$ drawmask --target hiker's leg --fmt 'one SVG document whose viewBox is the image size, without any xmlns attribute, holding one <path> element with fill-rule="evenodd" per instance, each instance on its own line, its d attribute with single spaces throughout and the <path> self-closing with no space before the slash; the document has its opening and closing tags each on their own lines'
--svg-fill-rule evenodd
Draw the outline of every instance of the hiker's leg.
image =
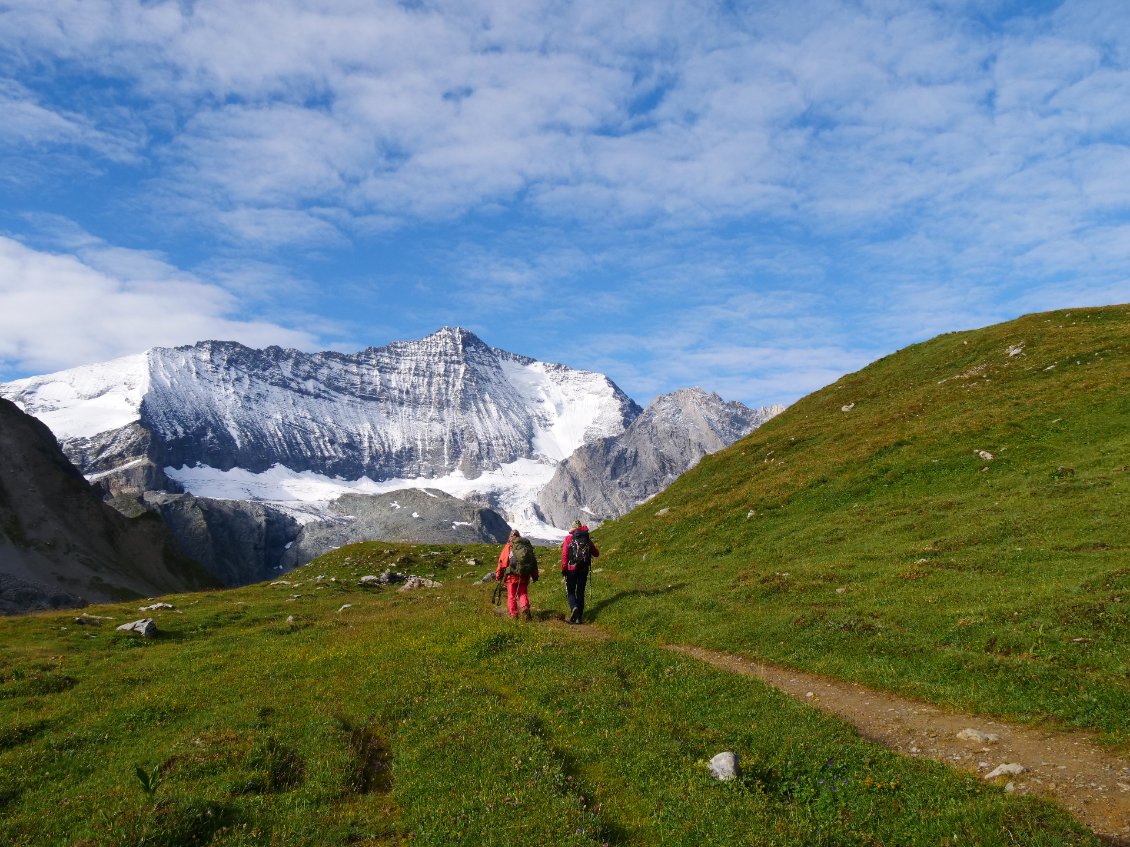
<svg viewBox="0 0 1130 847">
<path fill-rule="evenodd" d="M 529 579 L 522 579 L 517 584 L 516 592 L 520 609 L 528 612 L 530 604 L 528 592 L 529 584 Z"/>
<path fill-rule="evenodd" d="M 516 580 L 508 580 L 506 584 L 507 589 L 508 609 L 509 615 L 514 618 L 517 618 L 519 614 L 517 597 L 518 583 Z"/>
<path fill-rule="evenodd" d="M 577 605 L 576 592 L 576 570 L 567 570 L 565 574 L 567 601 L 571 619 L 574 615 L 574 611 Z"/>
<path fill-rule="evenodd" d="M 578 567 L 576 571 L 576 588 L 575 593 L 576 605 L 575 616 L 578 623 L 582 620 L 585 603 L 585 592 L 588 576 L 588 569 L 583 567 Z"/>
</svg>

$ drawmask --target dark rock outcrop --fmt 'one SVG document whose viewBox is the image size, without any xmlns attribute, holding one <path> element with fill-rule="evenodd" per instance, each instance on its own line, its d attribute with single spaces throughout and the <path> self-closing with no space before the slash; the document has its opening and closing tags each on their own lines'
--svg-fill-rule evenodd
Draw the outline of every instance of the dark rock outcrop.
<svg viewBox="0 0 1130 847">
<path fill-rule="evenodd" d="M 49 429 L 9 401 L 0 399 L 0 548 L 0 613 L 11 613 L 199 589 L 217 584 L 198 564 L 179 553 L 160 518 L 152 513 L 129 519 L 101 501 L 101 495 L 66 458 Z"/>
<path fill-rule="evenodd" d="M 348 494 L 340 497 L 330 505 L 338 520 L 307 524 L 283 558 L 285 568 L 297 567 L 332 549 L 346 544 L 369 540 L 390 540 L 423 543 L 504 543 L 510 531 L 509 525 L 493 510 L 477 507 L 435 489 L 406 489 L 379 495 Z"/>
<path fill-rule="evenodd" d="M 254 502 L 199 498 L 186 494 L 148 493 L 143 500 L 144 504 L 158 513 L 168 526 L 180 549 L 201 564 L 224 585 L 229 587 L 249 584 L 273 577 L 283 568 L 282 561 L 287 548 L 299 536 L 301 527 L 294 518 L 265 504 Z"/>
</svg>

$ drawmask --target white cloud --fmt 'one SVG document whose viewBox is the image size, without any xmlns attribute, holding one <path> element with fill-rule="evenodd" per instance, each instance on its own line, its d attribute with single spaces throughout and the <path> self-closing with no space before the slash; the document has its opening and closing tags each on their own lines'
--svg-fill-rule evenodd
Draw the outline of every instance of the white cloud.
<svg viewBox="0 0 1130 847">
<path fill-rule="evenodd" d="M 434 238 L 417 265 L 456 271 L 454 303 L 469 308 L 471 324 L 520 304 L 555 319 L 568 295 L 611 285 L 600 297 L 605 309 L 681 309 L 680 294 L 700 292 L 657 348 L 639 331 L 595 354 L 626 360 L 642 349 L 658 369 L 669 355 L 686 362 L 673 376 L 746 385 L 741 362 L 774 355 L 797 388 L 921 333 L 1060 304 L 1070 283 L 1087 303 L 1126 298 L 1126 229 L 1130 212 L 1130 15 L 1116 2 L 1069 0 L 1045 15 L 1002 3 L 841 2 L 726 4 L 525 0 L 441 0 L 420 4 L 347 0 L 144 2 L 140 0 L 9 0 L 0 16 L 0 74 L 23 81 L 0 83 L 1 141 L 19 163 L 40 162 L 40 145 L 82 150 L 75 168 L 145 160 L 114 201 L 153 212 L 152 234 L 200 232 L 220 251 L 248 250 L 272 264 L 284 247 L 329 251 L 350 241 L 371 244 L 398 230 L 472 222 L 467 234 Z M 171 302 L 204 324 L 250 328 L 224 287 L 169 268 L 161 257 L 127 251 L 113 257 L 105 246 L 68 257 L 36 254 L 68 280 L 84 279 L 132 316 Z M 826 365 L 797 358 L 811 336 L 838 333 L 822 350 Z M 501 244 L 475 245 L 478 223 L 494 238 L 503 216 L 519 222 Z M 753 320 L 768 338 L 751 349 L 732 316 Z M 878 326 L 881 338 L 851 341 L 852 323 Z M 743 298 L 742 293 L 797 303 L 793 309 Z M 691 350 L 702 332 L 711 338 L 711 355 Z M 805 310 L 834 314 L 835 324 L 819 324 Z M 432 278 L 412 282 L 433 293 L 441 285 Z M 666 382 L 637 371 L 640 386 Z"/>
<path fill-rule="evenodd" d="M 316 345 L 310 333 L 257 320 L 239 319 L 240 302 L 232 293 L 169 266 L 153 254 L 111 248 L 93 241 L 86 244 L 79 255 L 36 251 L 12 239 L 0 236 L 0 368 L 31 372 L 45 372 L 142 351 L 154 346 L 173 346 L 208 339 L 236 340 L 258 347 L 274 344 L 309 349 Z"/>
</svg>

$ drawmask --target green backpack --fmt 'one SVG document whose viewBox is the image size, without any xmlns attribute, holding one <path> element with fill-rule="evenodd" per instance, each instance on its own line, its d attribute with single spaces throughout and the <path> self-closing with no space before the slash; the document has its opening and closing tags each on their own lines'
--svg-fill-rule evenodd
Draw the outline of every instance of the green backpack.
<svg viewBox="0 0 1130 847">
<path fill-rule="evenodd" d="M 536 556 L 531 542 L 524 537 L 516 537 L 510 541 L 509 563 L 506 571 L 506 575 L 515 575 L 525 578 L 533 576 L 538 569 Z"/>
</svg>

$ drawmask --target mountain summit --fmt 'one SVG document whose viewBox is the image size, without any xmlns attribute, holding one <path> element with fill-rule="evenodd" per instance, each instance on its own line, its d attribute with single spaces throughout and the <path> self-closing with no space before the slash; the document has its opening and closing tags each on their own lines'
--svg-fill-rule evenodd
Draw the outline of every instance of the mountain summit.
<svg viewBox="0 0 1130 847">
<path fill-rule="evenodd" d="M 641 409 L 604 375 L 546 363 L 492 348 L 466 329 L 446 327 L 418 341 L 400 341 L 349 355 L 334 352 L 308 353 L 275 347 L 255 350 L 234 342 L 206 341 L 190 346 L 161 348 L 111 362 L 8 383 L 0 392 L 52 427 L 68 455 L 86 473 L 103 479 L 113 491 L 170 488 L 161 471 L 200 466 L 223 472 L 239 469 L 258 475 L 276 466 L 345 480 L 442 477 L 455 473 L 471 478 L 521 460 L 541 461 L 551 467 L 587 441 L 619 433 Z"/>
<path fill-rule="evenodd" d="M 258 350 L 233 342 L 212 340 L 175 348 L 155 348 L 145 353 L 0 385 L 0 393 L 49 426 L 72 462 L 127 515 L 156 510 L 165 517 L 181 545 L 228 585 L 257 580 L 294 561 L 295 553 L 357 534 L 362 517 L 371 527 L 397 528 L 390 541 L 424 537 L 423 526 L 447 527 L 440 535 L 492 540 L 512 524 L 531 536 L 552 539 L 585 509 L 610 518 L 656 492 L 703 455 L 729 444 L 770 415 L 695 389 L 661 397 L 645 412 L 605 375 L 532 359 L 492 347 L 464 328 L 445 327 L 429 336 L 352 353 L 309 353 L 275 347 Z M 410 488 L 433 489 L 469 503 L 470 512 L 428 496 L 413 523 L 397 522 L 387 506 L 335 502 L 344 495 L 380 496 Z M 315 522 L 336 524 L 334 532 L 301 528 Z M 563 463 L 560 479 L 539 498 Z"/>
</svg>

